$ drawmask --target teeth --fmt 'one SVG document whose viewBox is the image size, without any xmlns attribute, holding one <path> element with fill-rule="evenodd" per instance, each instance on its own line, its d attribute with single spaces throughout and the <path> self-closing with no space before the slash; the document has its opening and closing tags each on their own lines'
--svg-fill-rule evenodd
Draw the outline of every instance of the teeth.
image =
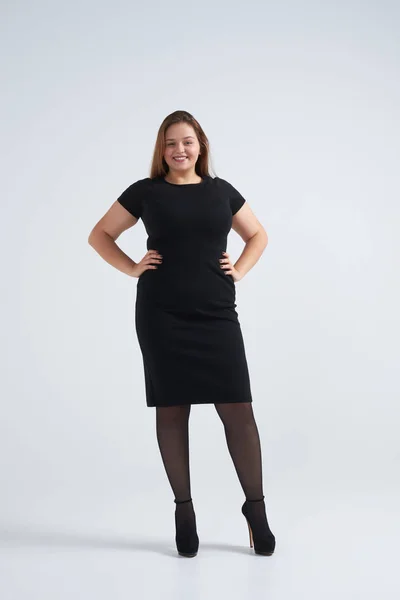
<svg viewBox="0 0 400 600">
<path fill-rule="evenodd" d="M 185 158 L 187 157 L 179 157 L 181 158 L 176 157 L 173 159 L 180 161 L 187 159 Z"/>
</svg>

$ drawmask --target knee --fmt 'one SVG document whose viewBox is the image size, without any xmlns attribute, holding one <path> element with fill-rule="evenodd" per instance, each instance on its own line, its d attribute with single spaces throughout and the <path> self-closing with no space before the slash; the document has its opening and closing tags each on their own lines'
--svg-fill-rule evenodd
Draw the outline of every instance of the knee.
<svg viewBox="0 0 400 600">
<path fill-rule="evenodd" d="M 235 426 L 253 426 L 255 423 L 254 415 L 252 407 L 252 403 L 223 403 L 215 404 L 215 407 L 224 425 Z"/>
<path fill-rule="evenodd" d="M 181 423 L 189 418 L 190 411 L 191 405 L 182 405 L 180 406 L 156 407 L 156 418 L 158 424 L 172 425 Z"/>
</svg>

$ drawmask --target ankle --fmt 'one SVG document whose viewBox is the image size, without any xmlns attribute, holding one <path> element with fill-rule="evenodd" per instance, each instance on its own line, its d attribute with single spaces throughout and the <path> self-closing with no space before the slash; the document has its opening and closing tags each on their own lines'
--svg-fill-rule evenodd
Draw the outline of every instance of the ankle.
<svg viewBox="0 0 400 600">
<path fill-rule="evenodd" d="M 252 503 L 253 502 L 262 502 L 264 500 L 265 496 L 263 495 L 261 498 L 257 499 L 250 499 L 246 497 L 246 502 Z"/>
</svg>

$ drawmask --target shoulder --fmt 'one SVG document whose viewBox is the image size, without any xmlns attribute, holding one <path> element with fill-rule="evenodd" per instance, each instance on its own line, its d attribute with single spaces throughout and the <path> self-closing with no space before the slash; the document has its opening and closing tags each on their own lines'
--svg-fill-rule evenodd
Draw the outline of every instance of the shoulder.
<svg viewBox="0 0 400 600">
<path fill-rule="evenodd" d="M 215 177 L 214 177 L 213 181 L 216 186 L 223 191 L 229 193 L 227 194 L 233 195 L 236 193 L 238 193 L 236 188 L 232 185 L 232 183 L 227 180 L 217 176 Z"/>
<path fill-rule="evenodd" d="M 229 199 L 232 215 L 236 214 L 246 201 L 242 194 L 238 190 L 234 185 L 225 179 L 219 177 L 215 177 L 213 181 L 219 190 Z"/>
<path fill-rule="evenodd" d="M 215 176 L 212 180 L 213 184 L 219 188 L 222 189 L 226 189 L 230 186 L 229 182 L 222 178 L 218 176 Z"/>
<path fill-rule="evenodd" d="M 127 187 L 125 191 L 130 191 L 134 192 L 139 191 L 137 192 L 144 191 L 150 188 L 152 181 L 153 180 L 148 177 L 142 179 L 136 180 Z"/>
<path fill-rule="evenodd" d="M 148 177 L 134 181 L 118 196 L 117 201 L 134 216 L 138 219 L 142 214 L 143 206 L 143 202 L 145 199 L 147 194 L 151 192 L 152 180 Z"/>
</svg>

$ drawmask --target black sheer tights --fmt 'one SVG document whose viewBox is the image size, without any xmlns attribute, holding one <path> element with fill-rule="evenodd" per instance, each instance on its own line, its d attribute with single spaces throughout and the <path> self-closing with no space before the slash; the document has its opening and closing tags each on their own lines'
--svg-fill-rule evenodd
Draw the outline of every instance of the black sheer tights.
<svg viewBox="0 0 400 600">
<path fill-rule="evenodd" d="M 252 407 L 252 403 L 226 403 L 215 404 L 215 407 L 224 427 L 228 449 L 235 467 L 239 480 L 247 500 L 255 500 L 263 498 L 262 467 L 262 459 L 259 434 Z"/>
<path fill-rule="evenodd" d="M 191 495 L 189 461 L 189 418 L 191 405 L 182 405 L 184 406 L 156 407 L 156 430 L 158 443 L 165 469 L 176 501 L 180 502 L 189 499 Z M 177 528 L 189 525 L 195 528 L 196 518 L 192 502 L 176 503 L 175 511 Z"/>
<path fill-rule="evenodd" d="M 252 403 L 218 403 L 215 407 L 224 427 L 227 445 L 246 499 L 255 500 L 263 497 L 262 471 L 262 460 L 259 435 L 252 408 Z M 156 407 L 156 425 L 157 439 L 163 462 L 171 487 L 177 501 L 188 500 L 191 496 L 189 461 L 189 418 L 191 405 L 167 407 Z M 178 505 L 184 510 L 190 510 L 191 503 Z"/>
<path fill-rule="evenodd" d="M 156 430 L 158 443 L 165 469 L 176 500 L 181 501 L 191 498 L 189 463 L 189 418 L 191 405 L 181 405 L 183 406 L 160 407 L 156 407 Z"/>
</svg>

